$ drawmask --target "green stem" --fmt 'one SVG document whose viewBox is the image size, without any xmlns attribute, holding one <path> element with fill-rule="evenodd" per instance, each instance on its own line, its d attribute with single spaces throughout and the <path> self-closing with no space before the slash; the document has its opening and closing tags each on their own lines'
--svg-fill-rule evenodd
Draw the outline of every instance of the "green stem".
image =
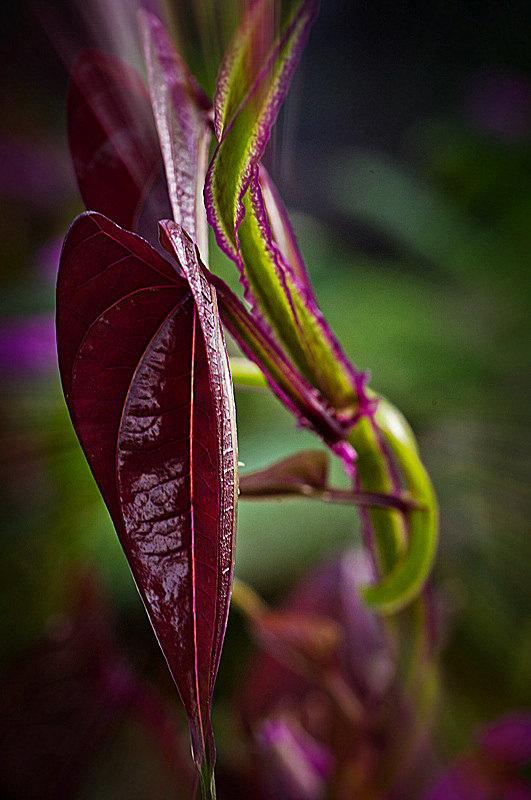
<svg viewBox="0 0 531 800">
<path fill-rule="evenodd" d="M 382 451 L 374 426 L 368 417 L 363 416 L 349 433 L 348 440 L 357 452 L 356 470 L 360 485 L 360 489 L 364 492 L 390 494 L 394 492 L 395 488 L 388 461 Z M 378 572 L 383 576 L 389 573 L 405 549 L 406 541 L 403 515 L 392 509 L 373 508 L 368 513 L 374 540 L 372 544 Z"/>
<path fill-rule="evenodd" d="M 406 495 L 411 502 L 410 506 L 402 509 L 378 507 L 372 507 L 366 512 L 374 539 L 373 551 L 380 580 L 377 584 L 364 588 L 364 596 L 367 604 L 380 612 L 388 614 L 397 612 L 419 595 L 432 565 L 438 539 L 438 510 L 436 498 L 428 475 L 420 459 L 415 437 L 403 415 L 386 399 L 368 391 L 369 398 L 378 399 L 378 404 L 373 419 L 363 415 L 349 433 L 348 440 L 357 453 L 356 469 L 361 491 L 368 494 L 397 495 L 388 455 L 382 450 L 382 440 L 396 461 L 404 479 Z M 234 383 L 244 387 L 263 388 L 267 386 L 264 376 L 256 365 L 244 358 L 232 358 L 231 367 Z"/>
<path fill-rule="evenodd" d="M 201 796 L 202 800 L 216 800 L 216 789 L 213 765 L 209 763 L 206 757 L 203 760 L 199 773 L 201 790 Z"/>
<path fill-rule="evenodd" d="M 230 366 L 233 382 L 235 386 L 244 388 L 263 389 L 268 389 L 268 383 L 263 373 L 255 363 L 244 357 L 230 357 Z"/>
<path fill-rule="evenodd" d="M 398 611 L 419 595 L 432 565 L 436 549 L 438 534 L 438 510 L 436 498 L 427 472 L 421 462 L 414 437 L 403 415 L 387 401 L 381 398 L 374 418 L 379 429 L 402 471 L 408 492 L 417 505 L 406 512 L 408 540 L 407 550 L 399 555 L 379 584 L 365 588 L 364 595 L 367 603 L 384 613 L 393 613 Z M 377 518 L 374 530 L 380 551 L 384 551 L 388 563 L 392 554 L 387 530 Z M 377 454 L 373 454 L 373 459 L 378 459 Z"/>
<path fill-rule="evenodd" d="M 364 418 L 350 433 L 349 440 L 359 454 L 356 466 L 360 482 L 366 491 L 386 491 L 393 483 L 388 455 L 381 449 L 384 442 L 400 471 L 403 487 L 415 504 L 400 514 L 396 511 L 373 508 L 369 513 L 381 580 L 363 590 L 364 599 L 369 606 L 386 615 L 396 614 L 404 609 L 403 613 L 389 620 L 389 634 L 394 641 L 398 657 L 397 670 L 411 692 L 415 706 L 422 705 L 417 695 L 425 680 L 431 661 L 428 643 L 427 602 L 421 591 L 430 571 L 435 553 L 438 534 L 438 510 L 435 495 L 428 475 L 421 462 L 415 437 L 403 415 L 384 398 L 379 398 L 373 421 Z"/>
</svg>

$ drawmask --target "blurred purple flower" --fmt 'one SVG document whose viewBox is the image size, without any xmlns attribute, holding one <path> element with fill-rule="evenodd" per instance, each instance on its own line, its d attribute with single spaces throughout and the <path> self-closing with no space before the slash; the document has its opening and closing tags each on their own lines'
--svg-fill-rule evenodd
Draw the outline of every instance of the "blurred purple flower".
<svg viewBox="0 0 531 800">
<path fill-rule="evenodd" d="M 55 330 L 54 319 L 50 313 L 36 316 L 7 319 L 0 323 L 0 368 L 5 376 L 21 376 L 28 375 L 41 376 L 55 368 L 57 363 Z"/>
<path fill-rule="evenodd" d="M 506 716 L 489 726 L 481 738 L 477 752 L 463 759 L 447 773 L 426 797 L 425 800 L 531 800 L 531 784 L 518 772 L 522 768 L 531 763 L 531 714 L 523 712 L 516 712 Z"/>
<path fill-rule="evenodd" d="M 512 141 L 527 140 L 531 135 L 531 79 L 508 71 L 496 70 L 488 70 L 477 74 L 470 79 L 465 95 L 467 115 L 474 126 Z"/>
<path fill-rule="evenodd" d="M 243 722 L 254 743 L 256 773 L 262 776 L 263 797 L 267 800 L 313 800 L 322 796 L 335 799 L 355 797 L 359 800 L 401 800 L 418 797 L 431 777 L 435 761 L 430 742 L 429 719 L 420 720 L 397 678 L 394 648 L 381 617 L 370 612 L 364 604 L 358 590 L 373 578 L 368 560 L 361 552 L 353 550 L 316 571 L 304 581 L 281 609 L 256 615 L 255 634 L 267 653 L 257 659 L 247 678 L 241 704 Z"/>
<path fill-rule="evenodd" d="M 326 784 L 334 765 L 334 758 L 329 750 L 306 732 L 297 721 L 284 715 L 271 718 L 263 722 L 259 728 L 256 737 L 265 761 L 268 766 L 263 772 L 263 778 L 269 795 L 280 800 L 319 800 L 325 796 Z"/>
</svg>

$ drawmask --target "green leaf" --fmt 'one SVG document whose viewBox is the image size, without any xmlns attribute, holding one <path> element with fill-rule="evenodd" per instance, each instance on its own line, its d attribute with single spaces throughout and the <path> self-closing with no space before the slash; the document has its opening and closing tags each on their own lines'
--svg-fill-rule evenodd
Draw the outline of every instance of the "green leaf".
<svg viewBox="0 0 531 800">
<path fill-rule="evenodd" d="M 251 5 L 236 33 L 220 68 L 214 102 L 216 133 L 219 143 L 208 173 L 205 192 L 209 221 L 214 228 L 219 246 L 233 258 L 237 257 L 236 232 L 243 213 L 242 199 L 246 192 L 255 166 L 263 154 L 273 124 L 288 90 L 291 77 L 299 59 L 318 6 L 317 0 L 301 0 L 281 3 L 281 17 L 278 24 L 273 15 L 276 6 L 268 0 L 259 0 Z"/>
<path fill-rule="evenodd" d="M 310 286 L 301 282 L 284 259 L 278 245 L 273 241 L 263 199 L 261 171 L 252 180 L 244 200 L 245 215 L 238 230 L 238 242 L 247 298 L 251 303 L 255 314 L 263 316 L 303 376 L 328 399 L 335 409 L 347 416 L 356 414 L 359 397 L 363 390 L 363 377 L 355 371 L 342 352 L 339 344 L 320 311 Z"/>
<path fill-rule="evenodd" d="M 275 36 L 276 21 L 271 19 L 272 3 L 260 1 L 252 5 L 236 34 L 221 67 L 215 99 L 215 130 L 220 141 L 207 175 L 205 194 L 208 218 L 215 231 L 219 247 L 239 266 L 246 299 L 250 305 L 254 316 L 261 317 L 274 332 L 277 340 L 304 377 L 347 419 L 355 416 L 365 380 L 349 364 L 318 308 L 284 210 L 280 207 L 271 183 L 259 162 L 303 47 L 317 7 L 316 2 L 283 3 L 278 35 Z M 272 233 L 271 224 L 281 241 L 277 244 Z"/>
<path fill-rule="evenodd" d="M 347 429 L 331 408 L 300 375 L 271 337 L 260 321 L 254 318 L 220 278 L 209 273 L 208 277 L 217 292 L 220 314 L 223 322 L 248 357 L 255 362 L 265 376 L 271 389 L 294 415 L 302 425 L 312 428 L 329 444 L 333 446 L 344 439 Z"/>
</svg>

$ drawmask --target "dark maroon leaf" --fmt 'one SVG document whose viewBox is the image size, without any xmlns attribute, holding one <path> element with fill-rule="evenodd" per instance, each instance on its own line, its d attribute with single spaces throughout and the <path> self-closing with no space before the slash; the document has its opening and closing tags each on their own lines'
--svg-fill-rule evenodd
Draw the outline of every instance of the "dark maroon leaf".
<svg viewBox="0 0 531 800">
<path fill-rule="evenodd" d="M 218 458 L 222 491 L 219 498 L 220 508 L 220 541 L 224 543 L 220 550 L 218 582 L 218 615 L 220 623 L 213 651 L 212 670 L 212 682 L 217 671 L 229 608 L 229 602 L 233 573 L 233 536 L 236 526 L 238 483 L 236 422 L 231 375 L 217 303 L 216 289 L 208 282 L 205 268 L 201 263 L 197 247 L 182 227 L 171 221 L 160 222 L 162 245 L 176 257 L 185 275 L 194 298 L 198 316 L 204 337 L 209 368 L 213 407 L 216 417 L 218 436 Z"/>
<path fill-rule="evenodd" d="M 203 198 L 203 187 L 208 164 L 209 145 L 213 128 L 211 103 L 180 56 L 161 23 L 154 15 L 141 11 L 139 18 L 152 105 L 162 150 L 174 220 L 183 226 L 198 246 L 206 260 L 208 249 L 208 230 Z"/>
<path fill-rule="evenodd" d="M 316 492 L 323 492 L 328 486 L 328 456 L 324 451 L 312 450 L 294 454 L 262 470 L 245 474 L 240 477 L 240 492 L 243 497 L 262 497 L 282 495 L 310 495 Z"/>
<path fill-rule="evenodd" d="M 362 506 L 390 507 L 404 511 L 415 506 L 411 498 L 405 493 L 372 493 L 334 488 L 328 484 L 328 456 L 324 451 L 311 450 L 294 454 L 263 469 L 245 474 L 240 477 L 240 494 L 242 498 L 257 499 L 298 495 L 317 498 L 329 502 L 354 504 Z"/>
<path fill-rule="evenodd" d="M 58 282 L 57 329 L 60 368 L 66 400 L 80 442 L 112 517 L 140 593 L 188 713 L 195 763 L 209 774 L 215 755 L 209 716 L 212 692 L 225 628 L 232 567 L 237 458 L 234 444 L 233 421 L 223 416 L 231 409 L 230 380 L 225 371 L 226 355 L 211 355 L 222 343 L 215 305 L 197 307 L 188 285 L 161 256 L 143 240 L 96 213 L 86 213 L 74 221 L 64 245 Z M 210 331 L 201 324 L 209 314 L 216 331 Z"/>
<path fill-rule="evenodd" d="M 80 190 L 86 208 L 100 212 L 128 230 L 137 231 L 156 246 L 157 242 L 157 220 L 171 215 L 162 159 L 149 96 L 141 78 L 136 71 L 119 59 L 93 51 L 84 51 L 73 68 L 67 104 L 69 145 Z"/>
</svg>

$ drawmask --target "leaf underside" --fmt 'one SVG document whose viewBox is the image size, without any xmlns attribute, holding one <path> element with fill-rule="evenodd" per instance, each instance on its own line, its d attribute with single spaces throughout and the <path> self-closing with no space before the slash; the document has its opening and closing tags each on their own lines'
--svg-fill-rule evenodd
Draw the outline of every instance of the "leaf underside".
<svg viewBox="0 0 531 800">
<path fill-rule="evenodd" d="M 171 212 L 162 159 L 149 96 L 140 75 L 123 61 L 96 51 L 87 50 L 79 56 L 72 73 L 67 103 L 68 136 L 71 155 L 80 191 L 86 208 L 102 213 L 122 227 L 144 236 L 154 247 L 158 249 L 157 224 L 159 219 L 171 216 Z"/>
<path fill-rule="evenodd" d="M 187 712 L 195 763 L 213 765 L 215 755 L 210 720 L 210 704 L 226 623 L 231 580 L 236 484 L 236 448 L 220 422 L 220 364 L 211 365 L 208 354 L 213 348 L 201 325 L 198 309 L 187 282 L 143 240 L 96 213 L 86 213 L 74 221 L 63 248 L 57 292 L 57 332 L 60 368 L 65 396 L 78 438 L 110 513 L 139 590 Z M 224 373 L 224 391 L 230 390 L 230 381 Z"/>
</svg>

